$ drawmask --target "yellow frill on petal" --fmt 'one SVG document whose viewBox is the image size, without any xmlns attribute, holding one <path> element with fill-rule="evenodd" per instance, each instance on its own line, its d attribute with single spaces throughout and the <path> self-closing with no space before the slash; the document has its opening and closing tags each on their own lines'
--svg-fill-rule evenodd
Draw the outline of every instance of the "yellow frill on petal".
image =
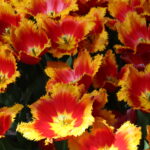
<svg viewBox="0 0 150 150">
<path fill-rule="evenodd" d="M 4 45 L 0 45 L 0 64 L 1 62 L 0 67 L 0 93 L 5 91 L 6 89 L 8 84 L 15 82 L 17 77 L 21 76 L 20 75 L 19 71 L 17 71 L 17 65 L 16 60 L 13 54 L 12 53 L 11 49 L 8 46 Z"/>
</svg>

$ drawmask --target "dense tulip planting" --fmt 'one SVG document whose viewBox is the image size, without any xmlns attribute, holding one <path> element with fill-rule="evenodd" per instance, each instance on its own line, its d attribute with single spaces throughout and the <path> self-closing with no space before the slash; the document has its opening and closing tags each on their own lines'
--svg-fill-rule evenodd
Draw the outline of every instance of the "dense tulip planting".
<svg viewBox="0 0 150 150">
<path fill-rule="evenodd" d="M 150 150 L 150 0 L 0 0 L 0 150 Z"/>
</svg>

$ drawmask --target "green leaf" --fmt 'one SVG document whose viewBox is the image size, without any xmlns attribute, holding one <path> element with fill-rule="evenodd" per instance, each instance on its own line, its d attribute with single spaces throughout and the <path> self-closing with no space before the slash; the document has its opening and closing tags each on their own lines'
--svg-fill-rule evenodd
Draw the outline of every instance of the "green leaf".
<svg viewBox="0 0 150 150">
<path fill-rule="evenodd" d="M 150 114 L 143 112 L 139 110 L 137 112 L 138 119 L 137 117 L 137 124 L 140 126 L 142 126 L 142 129 L 143 137 L 147 136 L 146 135 L 146 126 L 150 124 Z"/>
<path fill-rule="evenodd" d="M 144 143 L 145 145 L 144 140 L 145 138 L 147 133 L 146 128 L 146 126 L 150 124 L 150 114 L 144 112 L 139 110 L 137 110 L 137 125 L 141 126 L 142 138 L 139 148 L 139 149 L 143 149 L 144 147 Z"/>
<path fill-rule="evenodd" d="M 69 58 L 67 59 L 67 63 L 71 68 L 72 64 L 72 60 L 73 61 L 71 56 L 69 56 Z"/>
<path fill-rule="evenodd" d="M 150 147 L 146 140 L 144 140 L 144 150 L 149 149 Z"/>
</svg>

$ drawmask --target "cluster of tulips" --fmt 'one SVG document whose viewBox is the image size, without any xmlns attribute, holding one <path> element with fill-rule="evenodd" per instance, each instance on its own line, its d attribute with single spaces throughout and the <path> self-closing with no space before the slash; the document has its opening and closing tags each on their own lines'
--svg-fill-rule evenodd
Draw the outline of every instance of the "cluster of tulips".
<svg viewBox="0 0 150 150">
<path fill-rule="evenodd" d="M 9 138 L 9 141 L 19 143 L 19 137 L 25 143 L 30 142 L 35 144 L 31 150 L 95 150 L 150 150 L 150 0 L 0 0 L 0 107 L 0 145 L 3 145 L 1 150 L 10 150 L 4 142 Z"/>
</svg>

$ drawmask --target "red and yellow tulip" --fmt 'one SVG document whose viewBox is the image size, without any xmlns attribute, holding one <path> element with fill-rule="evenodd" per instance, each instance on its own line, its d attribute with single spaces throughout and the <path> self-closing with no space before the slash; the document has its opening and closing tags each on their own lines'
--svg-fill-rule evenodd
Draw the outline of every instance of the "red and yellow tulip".
<svg viewBox="0 0 150 150">
<path fill-rule="evenodd" d="M 46 30 L 48 37 L 51 39 L 52 45 L 51 49 L 48 51 L 55 57 L 59 58 L 65 55 L 74 55 L 77 53 L 78 43 L 85 38 L 85 37 L 93 28 L 94 24 L 92 21 L 88 22 L 79 17 L 80 18 L 76 18 L 71 16 L 66 16 L 68 17 L 65 17 L 59 22 L 52 20 L 46 17 L 45 18 L 43 21 L 45 30 Z"/>
<path fill-rule="evenodd" d="M 0 93 L 5 91 L 8 85 L 11 83 L 15 82 L 17 77 L 21 76 L 20 75 L 19 71 L 17 71 L 17 65 L 16 60 L 12 52 L 9 47 L 5 45 L 1 45 L 0 48 Z"/>
<path fill-rule="evenodd" d="M 27 64 L 35 64 L 39 62 L 40 60 L 40 56 L 41 56 L 47 52 L 49 47 L 51 46 L 50 41 L 47 36 L 44 30 L 38 28 L 38 26 L 33 22 L 29 20 L 24 19 L 20 24 L 21 25 L 17 28 L 12 28 L 11 33 L 11 42 L 14 49 L 14 51 L 19 60 Z"/>
<path fill-rule="evenodd" d="M 54 139 L 59 139 L 66 138 L 69 136 L 78 136 L 82 134 L 90 125 L 92 125 L 94 118 L 92 115 L 92 105 L 94 101 L 94 100 L 98 93 L 96 92 L 95 92 L 88 94 L 81 95 L 81 89 L 80 87 L 71 85 L 58 83 L 59 84 L 55 84 L 51 90 L 51 94 L 48 96 L 41 97 L 40 99 L 31 105 L 29 107 L 33 116 L 33 121 L 26 123 L 22 123 L 18 125 L 17 131 L 21 132 L 26 139 L 38 141 L 43 139 L 47 140 L 45 142 L 51 141 Z"/>
<path fill-rule="evenodd" d="M 129 122 L 124 123 L 114 134 L 113 128 L 107 125 L 105 121 L 99 118 L 96 118 L 96 122 L 94 123 L 93 127 L 90 132 L 87 131 L 82 135 L 78 137 L 74 137 L 69 139 L 69 146 L 70 150 L 105 150 L 103 149 L 112 150 L 132 150 L 132 149 L 136 150 L 141 138 L 141 134 L 140 129 L 141 128 L 137 127 Z"/>
<path fill-rule="evenodd" d="M 67 64 L 58 62 L 48 62 L 47 68 L 45 70 L 46 73 L 50 78 L 48 82 L 47 81 L 46 90 L 49 91 L 54 84 L 59 82 L 66 83 L 78 84 L 79 85 L 83 84 L 85 89 L 87 90 L 91 84 L 92 83 L 92 79 L 98 70 L 101 64 L 102 57 L 101 55 L 97 55 L 93 60 L 89 53 L 85 50 L 86 51 L 82 51 L 77 55 L 79 56 L 75 59 L 72 70 Z"/>
<path fill-rule="evenodd" d="M 150 76 L 150 65 L 147 65 L 144 71 L 139 71 L 136 69 L 131 65 L 127 66 L 125 67 L 127 67 L 125 75 L 123 79 L 121 80 L 120 81 L 121 88 L 119 92 L 118 93 L 118 100 L 124 100 L 126 102 L 135 109 L 139 109 L 144 111 L 146 112 L 150 112 L 150 102 L 149 98 L 150 88 L 149 84 Z"/>
</svg>

